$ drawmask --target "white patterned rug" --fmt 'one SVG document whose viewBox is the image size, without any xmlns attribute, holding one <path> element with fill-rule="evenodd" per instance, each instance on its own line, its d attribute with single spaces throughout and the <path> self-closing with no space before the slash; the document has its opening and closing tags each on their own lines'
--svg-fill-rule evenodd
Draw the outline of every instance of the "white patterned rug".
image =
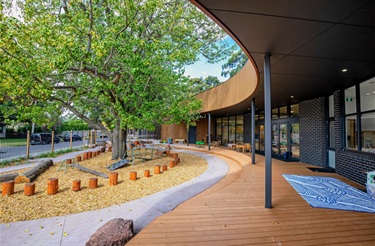
<svg viewBox="0 0 375 246">
<path fill-rule="evenodd" d="M 283 176 L 302 197 L 313 207 L 357 211 L 362 212 L 375 213 L 375 199 L 371 198 L 368 194 L 357 189 L 337 179 L 329 177 L 313 176 L 304 176 L 283 174 Z"/>
</svg>

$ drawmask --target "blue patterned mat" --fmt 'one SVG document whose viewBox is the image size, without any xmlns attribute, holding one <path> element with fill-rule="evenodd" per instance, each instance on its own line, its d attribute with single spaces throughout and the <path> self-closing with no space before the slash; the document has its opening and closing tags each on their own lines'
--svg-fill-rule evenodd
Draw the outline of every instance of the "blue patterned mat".
<svg viewBox="0 0 375 246">
<path fill-rule="evenodd" d="M 289 175 L 283 174 L 284 177 L 292 186 L 312 207 L 336 209 L 341 210 L 347 210 L 372 213 L 375 213 L 375 199 L 371 198 L 368 194 L 361 191 L 337 179 L 328 177 L 312 176 L 307 176 Z"/>
</svg>

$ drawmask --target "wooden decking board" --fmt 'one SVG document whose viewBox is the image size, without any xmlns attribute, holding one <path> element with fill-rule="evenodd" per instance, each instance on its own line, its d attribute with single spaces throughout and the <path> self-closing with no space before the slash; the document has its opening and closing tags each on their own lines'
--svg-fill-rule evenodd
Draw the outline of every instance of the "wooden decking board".
<svg viewBox="0 0 375 246">
<path fill-rule="evenodd" d="M 273 188 L 272 209 L 264 209 L 264 157 L 258 155 L 256 165 L 250 165 L 250 156 L 216 147 L 211 153 L 215 152 L 229 163 L 229 170 L 227 175 L 215 185 L 202 193 L 180 205 L 175 210 L 156 219 L 131 240 L 128 245 L 220 245 L 278 245 L 279 241 L 283 245 L 322 245 L 326 244 L 355 245 L 375 245 L 375 214 L 319 208 L 312 208 L 280 174 L 284 173 L 302 175 L 335 177 L 357 188 L 364 188 L 334 173 L 315 173 L 306 168 L 311 165 L 291 162 L 285 163 L 273 159 Z M 236 164 L 235 158 L 239 160 Z"/>
</svg>

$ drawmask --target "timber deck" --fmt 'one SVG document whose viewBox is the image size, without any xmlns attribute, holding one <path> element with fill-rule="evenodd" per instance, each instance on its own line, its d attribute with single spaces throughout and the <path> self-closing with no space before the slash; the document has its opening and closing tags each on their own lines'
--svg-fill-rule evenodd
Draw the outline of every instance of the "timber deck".
<svg viewBox="0 0 375 246">
<path fill-rule="evenodd" d="M 293 188 L 281 175 L 286 174 L 309 175 L 335 177 L 357 188 L 364 188 L 334 173 L 318 173 L 310 171 L 307 167 L 315 167 L 298 162 L 285 162 L 272 159 L 273 170 L 272 209 L 265 208 L 265 165 L 263 156 L 256 155 L 256 164 L 252 166 L 250 155 L 221 148 L 215 148 L 209 152 L 221 156 L 228 164 L 230 169 L 227 175 L 215 185 L 195 197 L 180 205 L 174 210 L 156 219 L 133 238 L 127 245 L 268 245 L 375 245 L 375 214 L 327 209 L 319 208 L 312 208 Z"/>
</svg>

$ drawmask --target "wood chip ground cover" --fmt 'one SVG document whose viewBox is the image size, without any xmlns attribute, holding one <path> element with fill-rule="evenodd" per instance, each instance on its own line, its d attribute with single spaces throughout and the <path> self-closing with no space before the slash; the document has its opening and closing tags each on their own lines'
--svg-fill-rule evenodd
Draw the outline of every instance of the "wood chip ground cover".
<svg viewBox="0 0 375 246">
<path fill-rule="evenodd" d="M 182 183 L 192 179 L 204 172 L 207 168 L 207 161 L 200 157 L 183 153 L 178 153 L 181 162 L 174 168 L 169 168 L 170 157 L 162 157 L 155 160 L 147 161 L 136 160 L 134 165 L 129 164 L 114 171 L 118 173 L 118 185 L 109 187 L 107 179 L 84 172 L 74 168 L 69 168 L 67 172 L 62 171 L 58 172 L 61 163 L 56 163 L 34 181 L 35 185 L 35 196 L 24 196 L 24 184 L 15 184 L 15 194 L 8 196 L 1 196 L 0 209 L 0 223 L 4 223 L 29 220 L 77 213 L 106 207 L 134 200 L 160 191 Z M 100 155 L 85 161 L 81 161 L 79 164 L 87 168 L 100 172 L 108 174 L 110 171 L 105 167 L 115 162 L 111 158 L 111 153 L 101 153 Z M 59 192 L 55 195 L 46 195 L 48 178 L 58 178 Z M 168 170 L 159 174 L 153 174 L 155 165 L 168 165 Z M 98 177 L 98 188 L 94 189 L 88 189 L 89 178 Z M 73 180 L 81 180 L 81 190 L 76 192 L 72 191 L 72 186 Z M 136 171 L 138 177 L 136 181 L 130 181 L 130 171 Z M 144 170 L 150 170 L 151 176 L 148 178 L 144 177 Z M 24 169 L 15 171 L 20 174 L 27 170 Z"/>
</svg>

